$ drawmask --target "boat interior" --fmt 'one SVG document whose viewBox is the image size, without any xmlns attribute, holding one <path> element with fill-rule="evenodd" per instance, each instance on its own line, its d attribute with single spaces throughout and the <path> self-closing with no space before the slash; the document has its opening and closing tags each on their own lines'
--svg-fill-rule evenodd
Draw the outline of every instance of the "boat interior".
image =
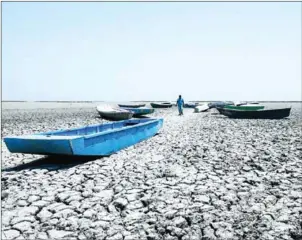
<svg viewBox="0 0 302 240">
<path fill-rule="evenodd" d="M 89 126 L 81 128 L 63 130 L 59 131 L 44 133 L 43 134 L 43 135 L 52 136 L 79 136 L 90 135 L 108 131 L 115 129 L 118 129 L 130 126 L 134 126 L 145 122 L 150 121 L 150 119 L 136 119 L 134 120 L 129 120 L 117 122 L 108 123 L 97 125 Z"/>
</svg>

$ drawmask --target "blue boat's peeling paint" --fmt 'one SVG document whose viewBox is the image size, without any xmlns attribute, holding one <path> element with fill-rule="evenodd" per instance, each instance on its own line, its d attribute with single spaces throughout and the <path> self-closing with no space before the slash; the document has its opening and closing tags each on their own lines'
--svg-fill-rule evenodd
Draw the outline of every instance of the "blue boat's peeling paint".
<svg viewBox="0 0 302 240">
<path fill-rule="evenodd" d="M 14 153 L 25 153 L 50 155 L 52 154 L 96 156 L 109 155 L 122 149 L 130 146 L 146 139 L 156 134 L 163 124 L 163 119 L 130 119 L 132 120 L 118 121 L 120 122 L 102 124 L 73 129 L 53 131 L 52 132 L 40 133 L 27 136 L 9 137 L 4 138 L 4 141 L 10 151 Z"/>
</svg>

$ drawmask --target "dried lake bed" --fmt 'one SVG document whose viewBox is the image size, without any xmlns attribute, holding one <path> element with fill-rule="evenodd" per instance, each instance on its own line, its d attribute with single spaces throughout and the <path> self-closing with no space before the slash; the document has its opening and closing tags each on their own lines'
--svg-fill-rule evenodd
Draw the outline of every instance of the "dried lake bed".
<svg viewBox="0 0 302 240">
<path fill-rule="evenodd" d="M 10 154 L 2 140 L 2 172 L 1 181 L 2 195 L 2 239 L 103 239 L 110 240 L 155 239 L 175 240 L 196 239 L 268 239 L 302 239 L 302 148 L 301 144 L 302 126 L 301 103 L 295 104 L 287 103 L 273 104 L 265 103 L 269 107 L 292 106 L 291 116 L 287 119 L 277 120 L 242 120 L 230 119 L 218 114 L 215 109 L 205 113 L 193 113 L 193 109 L 185 109 L 184 116 L 178 117 L 176 108 L 156 110 L 151 116 L 164 118 L 164 126 L 156 136 L 108 157 L 86 160 L 58 158 L 46 158 L 36 155 Z M 63 104 L 59 106 L 54 103 L 40 106 L 23 103 L 4 106 L 2 110 L 2 137 L 83 126 L 102 122 L 96 112 L 94 103 L 78 105 Z"/>
</svg>

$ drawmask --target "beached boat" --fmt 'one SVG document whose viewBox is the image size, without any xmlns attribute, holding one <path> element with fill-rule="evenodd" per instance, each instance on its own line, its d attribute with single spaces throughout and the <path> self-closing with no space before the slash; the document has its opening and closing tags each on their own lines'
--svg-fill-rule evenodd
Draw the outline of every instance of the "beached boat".
<svg viewBox="0 0 302 240">
<path fill-rule="evenodd" d="M 108 106 L 99 106 L 98 105 L 97 110 L 101 117 L 107 120 L 113 120 L 117 121 L 122 120 L 126 120 L 132 118 L 132 117 L 134 113 L 130 111 L 123 109 L 119 108 L 115 108 Z"/>
<path fill-rule="evenodd" d="M 163 119 L 153 119 L 148 118 L 144 119 L 134 119 L 110 123 L 94 125 L 80 128 L 70 129 L 20 136 L 5 137 L 4 142 L 11 153 L 22 153 L 48 155 L 67 155 L 90 156 L 106 156 L 144 140 L 149 138 L 156 134 L 163 124 Z"/>
<path fill-rule="evenodd" d="M 135 116 L 140 116 L 154 113 L 155 110 L 152 108 L 148 108 L 142 107 L 140 108 L 122 108 L 124 109 L 132 112 L 135 114 L 132 116 L 137 117 Z"/>
<path fill-rule="evenodd" d="M 216 102 L 212 102 L 208 103 L 208 105 L 210 109 L 213 108 L 221 108 L 225 106 L 232 105 L 234 105 L 234 103 L 230 101 L 225 101 L 227 102 L 223 101 L 218 101 Z"/>
<path fill-rule="evenodd" d="M 231 118 L 235 118 L 252 119 L 279 119 L 284 118 L 289 116 L 291 108 L 273 109 L 253 110 L 239 110 L 223 108 L 217 108 L 218 111 L 223 115 L 227 116 Z"/>
<path fill-rule="evenodd" d="M 245 101 L 238 101 L 233 104 L 236 106 L 240 106 L 249 104 Z"/>
<path fill-rule="evenodd" d="M 194 112 L 196 113 L 203 112 L 209 111 L 207 110 L 211 108 L 207 105 L 209 104 L 202 104 L 204 105 L 199 105 L 194 108 Z"/>
<path fill-rule="evenodd" d="M 234 102 L 232 101 L 225 101 L 225 105 L 234 105 Z"/>
<path fill-rule="evenodd" d="M 126 108 L 136 108 L 145 107 L 146 104 L 118 104 L 119 107 Z"/>
<path fill-rule="evenodd" d="M 156 108 L 168 108 L 172 107 L 172 104 L 169 102 L 165 102 L 161 103 L 150 103 L 151 107 Z"/>
<path fill-rule="evenodd" d="M 228 109 L 247 110 L 245 111 L 252 110 L 259 110 L 264 109 L 264 106 L 256 104 L 248 104 L 246 105 L 235 106 L 231 105 L 224 106 L 224 108 Z"/>
<path fill-rule="evenodd" d="M 184 106 L 184 108 L 194 108 L 198 105 L 195 103 L 185 103 Z"/>
</svg>

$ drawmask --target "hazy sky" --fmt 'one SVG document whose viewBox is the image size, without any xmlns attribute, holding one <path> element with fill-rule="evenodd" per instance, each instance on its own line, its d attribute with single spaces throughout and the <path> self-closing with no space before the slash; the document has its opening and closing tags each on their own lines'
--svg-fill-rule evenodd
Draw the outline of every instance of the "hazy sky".
<svg viewBox="0 0 302 240">
<path fill-rule="evenodd" d="M 186 3 L 140 2 L 134 3 L 68 2 L 4 2 L 2 8 L 2 100 L 90 100 L 119 101 L 142 100 L 175 100 L 180 93 L 187 100 L 301 100 L 301 3 L 283 3 L 279 2 L 261 3 L 252 2 L 230 3 Z"/>
</svg>

